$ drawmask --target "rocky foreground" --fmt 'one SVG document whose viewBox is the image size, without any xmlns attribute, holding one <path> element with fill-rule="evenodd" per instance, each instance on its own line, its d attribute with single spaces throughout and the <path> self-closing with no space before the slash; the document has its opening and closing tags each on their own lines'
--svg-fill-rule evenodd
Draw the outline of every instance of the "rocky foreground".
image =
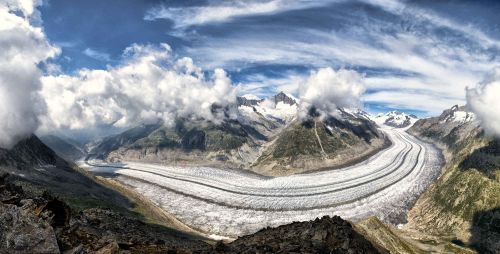
<svg viewBox="0 0 500 254">
<path fill-rule="evenodd" d="M 0 253 L 189 253 L 351 253 L 389 253 L 382 248 L 373 244 L 355 231 L 350 223 L 338 217 L 325 217 L 308 222 L 297 222 L 275 228 L 264 229 L 252 235 L 242 237 L 231 243 L 215 243 L 160 226 L 149 224 L 108 209 L 92 208 L 79 211 L 74 211 L 64 202 L 46 193 L 39 195 L 29 193 L 11 183 L 8 175 L 2 175 L 0 179 Z"/>
</svg>

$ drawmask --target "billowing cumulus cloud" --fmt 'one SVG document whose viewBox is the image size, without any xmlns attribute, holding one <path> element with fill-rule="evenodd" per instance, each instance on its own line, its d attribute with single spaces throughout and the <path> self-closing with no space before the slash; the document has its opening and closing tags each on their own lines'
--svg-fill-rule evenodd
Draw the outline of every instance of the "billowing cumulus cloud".
<svg viewBox="0 0 500 254">
<path fill-rule="evenodd" d="M 32 133 L 38 128 L 39 122 L 37 115 L 43 113 L 45 107 L 43 102 L 37 95 L 37 91 L 40 87 L 39 79 L 41 75 L 38 65 L 59 53 L 58 49 L 49 44 L 41 28 L 33 25 L 33 23 L 40 23 L 37 17 L 39 16 L 35 8 L 39 3 L 26 0 L 9 0 L 0 2 L 0 126 L 0 147 L 9 148 L 21 139 Z"/>
<path fill-rule="evenodd" d="M 363 93 L 365 88 L 362 82 L 362 76 L 355 71 L 342 69 L 338 70 L 335 70 L 331 68 L 322 68 L 310 74 L 306 82 L 300 85 L 299 90 L 301 112 L 304 113 L 312 106 L 313 106 L 322 113 L 331 115 L 335 114 L 337 108 L 344 108 L 360 107 L 360 98 Z"/>
<path fill-rule="evenodd" d="M 481 121 L 484 128 L 491 133 L 499 137 L 500 137 L 500 102 L 499 98 L 500 94 L 500 68 L 496 68 L 488 77 L 476 87 L 471 89 L 467 89 L 467 102 L 470 107 L 478 116 Z"/>
<path fill-rule="evenodd" d="M 225 71 L 221 69 L 215 69 L 212 74 L 207 75 L 188 58 L 177 59 L 172 57 L 169 45 L 163 43 L 158 47 L 133 44 L 124 51 L 124 63 L 115 67 L 110 67 L 105 70 L 80 70 L 77 75 L 46 76 L 42 78 L 43 87 L 41 93 L 47 105 L 47 115 L 43 117 L 43 130 L 47 130 L 64 128 L 71 129 L 84 129 L 102 126 L 110 126 L 122 128 L 149 121 L 163 120 L 166 125 L 172 124 L 176 117 L 190 117 L 201 118 L 217 122 L 222 116 L 213 113 L 213 105 L 225 106 L 236 101 L 237 87 L 233 86 Z"/>
</svg>

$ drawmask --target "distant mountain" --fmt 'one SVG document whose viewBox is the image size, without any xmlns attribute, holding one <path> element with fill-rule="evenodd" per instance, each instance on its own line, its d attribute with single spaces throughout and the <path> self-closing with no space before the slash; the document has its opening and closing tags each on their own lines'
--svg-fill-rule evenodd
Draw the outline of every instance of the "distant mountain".
<svg viewBox="0 0 500 254">
<path fill-rule="evenodd" d="M 500 233 L 499 229 L 500 217 L 500 140 L 486 135 L 475 115 L 465 107 L 455 106 L 443 112 L 440 116 L 419 120 L 408 131 L 421 138 L 435 143 L 443 149 L 446 161 L 443 174 L 422 196 L 409 214 L 409 226 L 426 233 L 438 235 L 452 235 L 461 241 L 475 248 L 481 253 L 500 253 Z"/>
<path fill-rule="evenodd" d="M 201 119 L 192 119 L 178 118 L 173 126 L 166 126 L 162 123 L 138 126 L 130 129 L 120 134 L 105 138 L 91 147 L 88 157 L 90 159 L 105 159 L 114 161 L 121 160 L 138 160 L 145 161 L 177 163 L 184 165 L 229 165 L 237 167 L 253 160 L 256 153 L 257 143 L 266 141 L 266 136 L 260 133 L 256 128 L 236 120 L 226 119 L 219 123 L 215 123 Z"/>
<path fill-rule="evenodd" d="M 240 106 L 253 106 L 257 105 L 264 100 L 252 95 L 243 95 L 245 96 L 237 97 L 237 105 Z"/>
<path fill-rule="evenodd" d="M 86 153 L 84 150 L 85 149 L 75 142 L 60 137 L 55 135 L 46 135 L 39 137 L 41 141 L 50 148 L 58 155 L 67 161 L 74 162 L 85 157 Z"/>
<path fill-rule="evenodd" d="M 285 104 L 292 105 L 297 104 L 297 100 L 295 99 L 290 95 L 285 94 L 284 92 L 281 92 L 274 96 L 274 100 L 275 104 L 279 104 L 277 103 L 282 102 Z"/>
<path fill-rule="evenodd" d="M 163 126 L 163 122 L 159 122 L 154 124 L 143 124 L 130 129 L 118 134 L 103 138 L 103 139 L 87 145 L 87 150 L 89 151 L 87 157 L 90 158 L 105 159 L 109 154 L 111 152 L 125 146 L 131 145 L 138 140 L 146 137 L 150 134 L 155 130 Z"/>
<path fill-rule="evenodd" d="M 415 123 L 418 119 L 417 116 L 411 114 L 407 114 L 403 112 L 395 111 L 390 111 L 392 112 L 384 113 L 386 114 L 381 113 L 372 118 L 377 124 L 383 124 L 391 127 L 400 128 L 404 128 L 409 127 Z"/>
<path fill-rule="evenodd" d="M 174 126 L 165 126 L 161 123 L 137 126 L 122 133 L 105 138 L 91 146 L 88 158 L 104 159 L 112 161 L 134 160 L 172 163 L 182 165 L 221 165 L 234 167 L 251 168 L 258 172 L 271 175 L 290 174 L 306 170 L 344 165 L 355 162 L 372 154 L 387 145 L 385 138 L 377 129 L 365 111 L 357 110 L 339 109 L 338 114 L 321 120 L 317 115 L 308 120 L 297 119 L 298 107 L 297 100 L 290 95 L 281 92 L 267 100 L 263 100 L 251 95 L 238 97 L 238 104 L 223 110 L 236 113 L 236 118 L 227 118 L 218 124 L 200 119 L 177 119 Z"/>
<path fill-rule="evenodd" d="M 219 123 L 215 123 L 201 119 L 176 119 L 174 126 L 165 126 L 160 122 L 156 124 L 137 126 L 117 135 L 107 137 L 89 146 L 89 159 L 158 161 L 176 163 L 187 165 L 222 165 L 237 167 L 249 167 L 258 156 L 261 145 L 273 138 L 286 124 L 296 117 L 297 111 L 297 105 L 286 104 L 281 101 L 271 104 L 254 96 L 246 95 L 238 98 L 237 105 L 231 106 L 223 110 L 236 112 L 236 119 L 227 118 Z M 293 99 L 287 97 L 277 96 L 290 103 Z"/>
</svg>

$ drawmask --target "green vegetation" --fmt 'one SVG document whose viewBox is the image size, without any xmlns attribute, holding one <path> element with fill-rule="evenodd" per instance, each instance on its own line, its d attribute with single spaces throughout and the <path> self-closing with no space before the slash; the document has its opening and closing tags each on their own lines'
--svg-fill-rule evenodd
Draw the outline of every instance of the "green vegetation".
<svg viewBox="0 0 500 254">
<path fill-rule="evenodd" d="M 411 131 L 422 137 L 429 137 L 445 146 L 449 154 L 447 163 L 445 167 L 443 176 L 424 194 L 410 214 L 410 219 L 414 227 L 426 232 L 443 235 L 452 234 L 462 241 L 469 244 L 479 246 L 478 248 L 491 248 L 495 242 L 500 240 L 498 235 L 488 229 L 494 220 L 488 221 L 486 226 L 478 224 L 482 216 L 492 216 L 500 206 L 500 141 L 485 136 L 483 130 L 474 123 L 470 123 L 450 127 L 444 123 L 432 119 L 415 125 Z M 475 233 L 479 231 L 483 232 L 484 236 L 478 237 Z"/>
<path fill-rule="evenodd" d="M 183 122 L 179 120 L 175 127 L 168 127 L 162 126 L 145 137 L 140 139 L 128 146 L 129 149 L 142 149 L 147 148 L 170 149 L 196 150 L 215 151 L 235 149 L 248 142 L 249 138 L 242 126 L 236 123 L 227 122 L 217 125 L 213 123 L 203 122 Z"/>
<path fill-rule="evenodd" d="M 289 157 L 293 159 L 301 155 L 321 156 L 319 145 L 314 131 L 314 126 L 307 126 L 300 123 L 296 123 L 282 133 L 275 142 L 277 149 L 273 149 L 272 153 L 272 157 L 277 158 L 285 158 Z"/>
</svg>

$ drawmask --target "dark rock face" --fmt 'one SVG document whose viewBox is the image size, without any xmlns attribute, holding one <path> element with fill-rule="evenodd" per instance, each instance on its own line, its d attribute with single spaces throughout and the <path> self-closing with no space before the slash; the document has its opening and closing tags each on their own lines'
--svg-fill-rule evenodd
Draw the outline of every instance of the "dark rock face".
<svg viewBox="0 0 500 254">
<path fill-rule="evenodd" d="M 41 136 L 40 138 L 43 143 L 49 147 L 65 160 L 70 161 L 76 161 L 83 158 L 86 155 L 82 147 L 80 147 L 76 144 L 54 135 L 47 135 L 45 136 Z"/>
<path fill-rule="evenodd" d="M 353 229 L 350 223 L 337 216 L 331 217 L 326 216 L 322 218 L 307 222 L 296 222 L 275 228 L 268 228 L 251 235 L 242 237 L 231 243 L 226 246 L 219 245 L 218 247 L 221 252 L 236 253 L 389 253 L 380 247 L 376 247 Z"/>
<path fill-rule="evenodd" d="M 198 130 L 193 129 L 193 130 L 188 131 L 183 137 L 181 142 L 182 144 L 183 149 L 187 150 L 191 150 L 195 149 L 204 150 L 205 148 L 205 132 Z"/>
<path fill-rule="evenodd" d="M 258 103 L 264 101 L 262 100 L 258 100 L 248 99 L 244 97 L 237 97 L 237 105 L 240 106 L 249 106 L 249 107 L 257 105 Z"/>
<path fill-rule="evenodd" d="M 20 168 L 24 168 L 32 166 L 39 165 L 47 164 L 54 165 L 63 162 L 55 153 L 39 140 L 36 136 L 33 135 L 28 138 L 21 141 L 15 145 L 12 149 L 6 150 L 0 148 L 0 166 L 8 166 Z"/>
<path fill-rule="evenodd" d="M 496 208 L 491 210 L 479 212 L 475 214 L 472 224 L 473 226 L 471 230 L 472 234 L 470 241 L 472 246 L 480 253 L 500 253 L 500 208 Z"/>
<path fill-rule="evenodd" d="M 51 193 L 67 200 L 73 205 L 81 207 L 87 206 L 91 204 L 102 203 L 115 206 L 124 207 L 130 207 L 131 203 L 124 197 L 114 191 L 96 183 L 92 179 L 81 172 L 73 165 L 67 162 L 61 158 L 34 135 L 29 138 L 21 141 L 10 150 L 0 149 L 0 174 L 5 173 L 10 173 L 12 182 L 22 186 L 27 191 L 41 193 L 45 190 Z"/>
<path fill-rule="evenodd" d="M 284 93 L 282 92 L 281 92 L 274 96 L 274 101 L 277 105 L 278 102 L 282 102 L 286 104 L 293 105 L 297 103 L 295 100 Z"/>
</svg>

